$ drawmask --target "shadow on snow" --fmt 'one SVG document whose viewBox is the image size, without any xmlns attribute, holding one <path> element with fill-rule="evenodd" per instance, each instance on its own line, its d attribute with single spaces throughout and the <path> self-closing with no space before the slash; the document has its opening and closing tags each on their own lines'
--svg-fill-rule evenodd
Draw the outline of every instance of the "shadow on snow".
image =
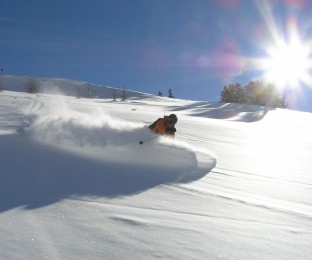
<svg viewBox="0 0 312 260">
<path fill-rule="evenodd" d="M 199 102 L 188 106 L 183 106 L 183 112 L 189 110 L 191 113 L 188 115 L 195 116 L 217 119 L 228 119 L 234 121 L 245 122 L 249 123 L 258 121 L 263 119 L 269 111 L 274 108 L 265 107 L 261 106 L 241 104 L 227 103 L 216 103 L 208 104 L 204 102 Z M 172 109 L 172 111 L 178 111 L 182 108 L 177 107 Z"/>
<path fill-rule="evenodd" d="M 136 144 L 133 152 L 130 144 L 127 149 L 116 147 L 112 149 L 106 147 L 92 152 L 99 152 L 97 159 L 57 148 L 34 141 L 23 135 L 0 136 L 0 149 L 2 169 L 0 187 L 0 212 L 23 206 L 30 209 L 46 206 L 67 198 L 88 196 L 95 197 L 108 197 L 112 198 L 122 196 L 134 195 L 161 184 L 175 182 L 189 182 L 200 178 L 209 173 L 216 163 L 215 158 L 210 158 L 204 163 L 200 165 L 194 152 L 183 149 L 175 155 L 169 154 L 172 147 L 155 143 L 143 145 Z M 152 152 L 156 152 L 150 158 L 158 157 L 154 162 L 144 160 L 144 154 Z M 159 156 L 167 159 L 162 166 Z M 126 160 L 121 157 L 129 154 L 130 157 Z M 174 165 L 181 162 L 186 162 L 179 165 Z M 173 152 L 180 151 L 174 148 Z M 167 158 L 171 156 L 172 160 Z"/>
</svg>

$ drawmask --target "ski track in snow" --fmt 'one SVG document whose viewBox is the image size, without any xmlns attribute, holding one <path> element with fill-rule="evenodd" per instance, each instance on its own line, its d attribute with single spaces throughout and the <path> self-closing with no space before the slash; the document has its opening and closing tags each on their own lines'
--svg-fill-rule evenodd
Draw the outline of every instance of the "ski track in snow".
<svg viewBox="0 0 312 260">
<path fill-rule="evenodd" d="M 190 187 L 183 185 L 172 185 L 171 188 L 175 187 L 176 189 L 198 194 L 220 198 L 224 200 L 227 200 L 241 204 L 252 206 L 257 208 L 261 208 L 266 209 L 270 211 L 275 211 L 292 215 L 312 221 L 312 205 L 303 205 L 295 202 L 287 201 L 281 198 L 279 199 L 269 198 L 261 194 L 255 195 L 251 195 L 245 192 L 242 192 L 237 189 L 231 189 L 223 188 L 219 186 L 214 186 L 211 184 L 211 189 L 207 189 L 207 185 L 205 188 L 195 188 L 194 186 Z M 211 174 L 220 174 L 225 175 L 224 170 L 214 168 L 211 172 Z M 300 184 L 296 184 L 299 185 L 298 190 L 302 185 L 309 189 L 312 189 L 312 185 Z M 232 177 L 238 173 L 236 172 L 227 170 L 225 174 L 231 173 Z M 295 185 L 292 181 L 290 185 Z M 258 177 L 254 181 L 256 182 Z"/>
</svg>

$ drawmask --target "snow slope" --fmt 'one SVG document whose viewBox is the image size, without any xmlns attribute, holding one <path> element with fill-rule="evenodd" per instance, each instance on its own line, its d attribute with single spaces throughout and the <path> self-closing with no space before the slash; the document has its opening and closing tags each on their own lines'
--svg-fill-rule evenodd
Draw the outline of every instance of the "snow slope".
<svg viewBox="0 0 312 260">
<path fill-rule="evenodd" d="M 27 94 L 22 92 L 2 91 L 0 95 L 0 239 L 0 259 L 238 259 L 311 259 L 312 223 L 312 165 L 311 114 L 284 110 L 267 110 L 263 108 L 162 98 L 142 94 L 130 97 L 126 102 L 114 102 L 110 96 L 105 99 L 90 99 L 48 94 Z M 167 114 L 176 113 L 179 118 L 176 139 L 156 138 L 145 126 L 164 114 L 164 107 Z M 140 140 L 146 140 L 143 145 L 138 144 Z"/>
<path fill-rule="evenodd" d="M 80 81 L 64 79 L 65 78 L 37 78 L 29 76 L 16 76 L 4 75 L 0 77 L 0 88 L 5 90 L 12 91 L 25 92 L 28 82 L 33 79 L 38 88 L 40 93 L 53 94 L 59 94 L 69 96 L 79 97 L 108 98 L 112 99 L 115 93 L 116 99 L 120 99 L 124 90 L 126 91 L 126 96 L 143 99 L 146 97 L 152 97 L 152 95 L 134 91 L 130 91 L 123 88 L 115 88 L 107 86 L 102 86 Z"/>
</svg>

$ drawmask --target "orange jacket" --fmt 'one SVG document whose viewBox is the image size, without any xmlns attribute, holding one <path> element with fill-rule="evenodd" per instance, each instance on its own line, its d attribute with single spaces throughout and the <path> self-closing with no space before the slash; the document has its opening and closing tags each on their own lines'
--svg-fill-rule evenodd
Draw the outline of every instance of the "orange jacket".
<svg viewBox="0 0 312 260">
<path fill-rule="evenodd" d="M 173 125 L 168 124 L 167 120 L 168 116 L 164 116 L 164 118 L 160 118 L 158 119 L 152 124 L 149 127 L 152 131 L 158 134 L 163 135 L 168 135 L 172 137 L 175 137 L 175 132 L 176 130 Z"/>
</svg>

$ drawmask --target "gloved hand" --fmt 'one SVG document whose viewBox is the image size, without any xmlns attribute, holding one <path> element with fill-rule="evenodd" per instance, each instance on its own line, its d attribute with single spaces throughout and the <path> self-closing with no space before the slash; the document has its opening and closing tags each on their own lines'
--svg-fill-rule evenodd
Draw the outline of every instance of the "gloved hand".
<svg viewBox="0 0 312 260">
<path fill-rule="evenodd" d="M 165 129 L 167 133 L 172 134 L 176 132 L 176 128 L 174 127 L 169 127 Z"/>
</svg>

